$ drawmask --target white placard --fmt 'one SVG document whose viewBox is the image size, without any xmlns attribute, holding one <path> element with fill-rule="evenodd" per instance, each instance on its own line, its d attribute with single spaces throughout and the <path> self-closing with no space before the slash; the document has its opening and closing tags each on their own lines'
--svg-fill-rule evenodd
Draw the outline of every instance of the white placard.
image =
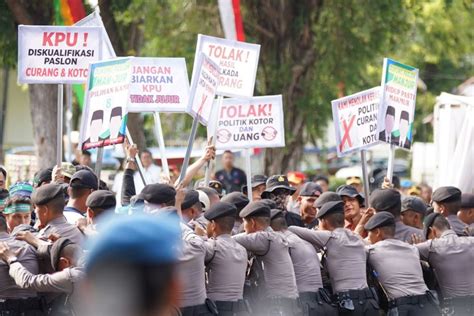
<svg viewBox="0 0 474 316">
<path fill-rule="evenodd" d="M 376 87 L 364 91 L 332 101 L 332 111 L 335 130 L 338 158 L 353 152 L 368 148 L 378 143 L 377 127 L 378 111 L 380 100 L 380 87 Z"/>
<path fill-rule="evenodd" d="M 254 93 L 255 82 L 260 50 L 260 45 L 208 36 L 199 34 L 196 49 L 195 62 L 199 53 L 202 52 L 213 60 L 221 68 L 221 75 L 217 94 L 232 97 L 252 97 Z"/>
<path fill-rule="evenodd" d="M 189 96 L 189 82 L 184 58 L 140 58 L 132 59 L 132 73 L 130 89 L 130 95 L 129 112 L 185 112 L 188 104 Z"/>
<path fill-rule="evenodd" d="M 30 26 L 20 25 L 18 28 L 18 83 L 47 83 L 51 84 L 82 83 L 86 82 L 88 75 L 89 64 L 97 61 L 101 59 L 101 27 L 53 26 Z"/>
<path fill-rule="evenodd" d="M 202 53 L 200 53 L 195 63 L 188 104 L 187 111 L 190 115 L 197 119 L 204 125 L 207 125 L 211 115 L 212 107 L 214 103 L 214 100 L 219 83 L 220 69 L 211 59 Z"/>
<path fill-rule="evenodd" d="M 264 148 L 285 147 L 284 116 L 282 100 L 282 95 L 277 95 L 273 96 L 262 96 L 245 99 L 239 99 L 231 98 L 223 100 L 221 107 L 217 109 L 216 136 L 216 149 L 223 149 Z M 209 130 L 213 130 L 214 126 L 209 126 Z"/>
</svg>

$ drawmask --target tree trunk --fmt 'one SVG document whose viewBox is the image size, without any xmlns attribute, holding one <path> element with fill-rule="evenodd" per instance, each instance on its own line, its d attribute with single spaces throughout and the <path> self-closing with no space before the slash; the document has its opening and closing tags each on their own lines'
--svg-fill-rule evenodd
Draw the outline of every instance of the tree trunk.
<svg viewBox="0 0 474 316">
<path fill-rule="evenodd" d="M 38 160 L 38 168 L 44 168 L 51 167 L 56 163 L 57 125 L 57 95 L 58 85 L 48 84 L 32 84 L 28 86 L 29 92 L 32 121 L 36 155 Z"/>
</svg>

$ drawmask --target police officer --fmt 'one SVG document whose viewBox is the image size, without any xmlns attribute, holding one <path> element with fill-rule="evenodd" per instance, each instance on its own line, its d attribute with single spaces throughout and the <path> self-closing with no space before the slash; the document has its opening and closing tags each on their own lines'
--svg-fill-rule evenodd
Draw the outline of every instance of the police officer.
<svg viewBox="0 0 474 316">
<path fill-rule="evenodd" d="M 242 193 L 238 192 L 232 192 L 222 197 L 221 201 L 224 202 L 232 204 L 236 207 L 237 211 L 236 212 L 236 218 L 232 232 L 232 236 L 233 235 L 244 232 L 243 226 L 243 222 L 242 218 L 240 218 L 239 214 L 242 209 L 249 203 L 249 200 L 247 196 Z"/>
<path fill-rule="evenodd" d="M 465 236 L 466 234 L 465 229 L 467 225 L 460 220 L 457 216 L 457 214 L 461 207 L 461 197 L 462 193 L 458 188 L 450 186 L 447 186 L 436 189 L 433 193 L 432 198 L 434 210 L 435 212 L 440 213 L 446 218 L 450 225 L 452 230 L 459 236 Z"/>
<path fill-rule="evenodd" d="M 323 252 L 323 258 L 327 263 L 326 268 L 329 274 L 334 294 L 334 300 L 339 304 L 339 315 L 378 315 L 378 306 L 375 293 L 368 287 L 366 276 L 366 261 L 365 246 L 363 241 L 360 236 L 347 229 L 344 228 L 344 203 L 341 201 L 326 202 L 319 210 L 317 216 L 320 221 L 319 230 L 310 230 L 305 228 L 295 227 L 289 227 L 290 230 L 301 238 L 313 244 L 318 250 Z"/>
<path fill-rule="evenodd" d="M 365 228 L 368 232 L 368 239 L 372 245 L 366 248 L 368 255 L 368 261 L 372 271 L 378 280 L 388 301 L 388 315 L 414 315 L 412 316 L 424 315 L 428 316 L 440 314 L 436 301 L 424 282 L 423 277 L 418 250 L 413 246 L 407 243 L 394 238 L 395 232 L 395 217 L 389 212 L 382 211 L 377 213 L 365 224 Z"/>
<path fill-rule="evenodd" d="M 207 226 L 207 234 L 210 239 L 206 242 L 207 246 L 207 250 L 205 258 L 208 279 L 207 288 L 207 296 L 215 302 L 220 315 L 234 316 L 235 315 L 248 315 L 247 307 L 243 299 L 243 291 L 247 265 L 247 254 L 246 249 L 232 239 L 231 234 L 234 224 L 237 211 L 236 207 L 232 204 L 224 202 L 218 202 L 205 212 L 204 216 L 209 222 Z"/>
<path fill-rule="evenodd" d="M 175 188 L 167 184 L 156 183 L 158 184 L 150 184 L 145 186 L 138 196 L 136 196 L 136 200 L 144 202 L 144 212 L 152 214 L 161 212 L 169 207 L 174 207 L 176 200 L 176 192 Z"/>
<path fill-rule="evenodd" d="M 299 214 L 294 213 L 288 211 L 286 205 L 288 197 L 293 194 L 296 190 L 295 188 L 290 186 L 289 182 L 287 177 L 283 175 L 274 175 L 267 179 L 266 185 L 266 189 L 262 194 L 262 199 L 269 199 L 273 201 L 277 204 L 276 208 L 283 210 L 285 218 L 289 226 L 295 225 L 303 227 L 304 225 Z"/>
<path fill-rule="evenodd" d="M 290 249 L 290 254 L 292 261 L 303 315 L 337 315 L 337 308 L 332 305 L 330 294 L 324 289 L 321 276 L 320 263 L 315 248 L 309 243 L 303 240 L 288 230 L 288 226 L 281 210 L 277 209 L 271 209 L 271 226 L 273 230 L 280 233 L 288 241 Z"/>
<path fill-rule="evenodd" d="M 257 285 L 256 291 L 249 296 L 251 300 L 253 313 L 257 315 L 297 315 L 299 311 L 297 302 L 298 294 L 295 276 L 290 255 L 288 251 L 289 246 L 288 242 L 282 235 L 275 232 L 270 228 L 270 208 L 262 201 L 257 201 L 248 204 L 240 213 L 240 217 L 244 218 L 244 225 L 245 233 L 239 234 L 232 237 L 240 244 L 255 256 L 253 262 L 252 268 L 254 273 L 261 273 L 264 275 L 259 275 L 253 280 L 248 280 L 251 282 L 256 281 L 252 285 Z"/>
<path fill-rule="evenodd" d="M 207 251 L 207 245 L 203 239 L 194 233 L 194 231 L 182 221 L 181 223 L 182 251 L 179 256 L 178 272 L 181 282 L 184 286 L 181 287 L 179 294 L 179 300 L 178 305 L 183 316 L 204 315 L 217 315 L 217 308 L 211 300 L 207 298 L 205 284 L 205 258 Z"/>
<path fill-rule="evenodd" d="M 29 289 L 23 289 L 16 285 L 14 281 L 9 274 L 9 266 L 16 263 L 24 265 L 31 273 L 38 274 L 38 265 L 35 253 L 27 244 L 8 235 L 7 224 L 4 217 L 0 215 L 0 248 L 11 249 L 11 256 L 6 257 L 0 256 L 3 261 L 0 261 L 0 315 L 19 315 L 22 313 L 27 316 L 34 315 L 43 315 L 41 301 L 36 296 L 36 291 Z"/>
<path fill-rule="evenodd" d="M 441 292 L 443 299 L 442 304 L 443 310 L 443 314 L 450 315 L 474 315 L 474 275 L 472 265 L 474 258 L 474 237 L 459 237 L 450 227 L 448 220 L 439 213 L 432 213 L 425 218 L 424 227 L 424 231 L 427 241 L 414 245 L 419 249 L 421 259 L 428 261 L 431 266 L 434 270 Z"/>
<path fill-rule="evenodd" d="M 474 236 L 474 194 L 464 193 L 463 192 L 461 199 L 461 209 L 459 210 L 457 215 L 460 220 L 468 225 L 467 231 L 467 235 Z"/>
<path fill-rule="evenodd" d="M 46 239 L 53 233 L 70 240 L 76 244 L 82 244 L 84 236 L 76 226 L 68 223 L 63 215 L 63 210 L 65 205 L 63 189 L 61 185 L 53 183 L 41 186 L 34 191 L 32 195 L 32 202 L 35 206 L 35 210 L 38 217 L 40 230 L 37 237 Z"/>
<path fill-rule="evenodd" d="M 14 279 L 17 285 L 23 289 L 33 290 L 39 292 L 60 293 L 65 295 L 56 296 L 53 302 L 49 303 L 52 315 L 70 315 L 73 309 L 69 295 L 78 292 L 74 289 L 80 281 L 84 278 L 84 273 L 83 269 L 79 264 L 82 254 L 82 249 L 65 238 L 60 238 L 50 247 L 39 255 L 49 257 L 55 272 L 51 274 L 39 274 L 33 273 L 21 262 L 15 260 L 16 256 L 6 243 L 0 244 L 0 257 L 5 261 L 10 263 L 9 272 L 10 276 Z"/>
<path fill-rule="evenodd" d="M 395 239 L 397 239 L 406 242 L 410 242 L 413 235 L 423 238 L 423 234 L 422 230 L 406 225 L 402 222 L 400 217 L 401 211 L 401 196 L 398 190 L 392 189 L 386 188 L 388 189 L 378 189 L 374 190 L 370 196 L 370 207 L 376 211 L 374 212 L 386 211 L 392 214 L 395 218 Z"/>
<path fill-rule="evenodd" d="M 72 177 L 68 188 L 68 192 L 69 200 L 65 208 L 63 213 L 69 223 L 76 224 L 77 220 L 85 218 L 86 208 L 87 210 L 86 201 L 88 196 L 94 191 L 98 189 L 98 179 L 96 175 L 91 170 L 86 169 L 75 172 Z"/>
<path fill-rule="evenodd" d="M 426 214 L 427 206 L 421 198 L 414 196 L 409 196 L 402 198 L 401 217 L 402 222 L 406 225 L 420 229 L 423 229 L 423 221 Z"/>
</svg>

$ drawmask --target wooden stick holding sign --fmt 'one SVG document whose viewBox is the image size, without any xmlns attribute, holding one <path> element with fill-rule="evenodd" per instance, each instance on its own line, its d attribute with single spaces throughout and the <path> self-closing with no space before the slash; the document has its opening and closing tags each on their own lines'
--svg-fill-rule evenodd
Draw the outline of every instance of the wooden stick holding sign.
<svg viewBox="0 0 474 316">
<path fill-rule="evenodd" d="M 368 172 L 367 165 L 366 152 L 363 148 L 360 152 L 361 162 L 363 180 L 364 190 L 365 199 L 366 203 L 366 207 L 368 207 L 369 195 L 370 195 L 369 182 Z"/>
<path fill-rule="evenodd" d="M 100 177 L 102 166 L 103 159 L 104 147 L 99 147 L 97 151 L 96 161 L 95 168 L 95 172 L 98 179 L 98 186 L 100 186 Z"/>
<path fill-rule="evenodd" d="M 166 156 L 166 152 L 163 134 L 160 116 L 159 112 L 155 112 L 154 115 L 154 119 L 155 123 L 154 125 L 155 135 L 157 139 L 159 147 L 162 166 L 162 168 L 167 178 L 170 179 L 170 175 L 167 157 Z"/>
<path fill-rule="evenodd" d="M 63 110 L 64 102 L 63 95 L 64 85 L 62 84 L 58 84 L 57 101 L 57 136 L 56 159 L 56 163 L 58 167 L 60 167 L 62 162 L 62 153 L 63 123 Z"/>
<path fill-rule="evenodd" d="M 218 105 L 213 107 L 211 115 L 211 120 L 209 124 L 208 125 L 208 140 L 210 144 L 210 145 L 215 146 L 216 144 L 217 130 L 217 124 L 218 112 L 222 105 L 223 96 L 218 96 L 217 104 Z M 211 173 L 211 161 L 208 161 L 205 168 L 205 181 L 204 179 L 205 186 L 209 186 L 210 177 Z M 211 131 L 211 135 L 209 137 L 209 131 Z"/>
<path fill-rule="evenodd" d="M 247 188 L 247 195 L 250 203 L 251 202 L 253 201 L 253 196 L 251 180 L 251 150 L 253 149 L 248 148 L 244 150 L 245 154 L 246 168 Z"/>
<path fill-rule="evenodd" d="M 210 119 L 213 105 L 219 82 L 220 70 L 219 66 L 203 53 L 199 53 L 198 58 L 196 59 L 191 86 L 189 101 L 187 112 L 194 118 L 190 136 L 188 140 L 188 144 L 178 183 L 179 184 L 184 180 L 189 163 L 190 157 L 194 142 L 199 121 L 204 125 L 207 125 Z"/>
</svg>

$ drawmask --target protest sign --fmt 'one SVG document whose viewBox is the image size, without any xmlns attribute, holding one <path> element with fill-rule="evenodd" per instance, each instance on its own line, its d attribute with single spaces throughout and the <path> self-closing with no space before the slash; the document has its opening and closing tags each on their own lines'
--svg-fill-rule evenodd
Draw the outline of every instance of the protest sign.
<svg viewBox="0 0 474 316">
<path fill-rule="evenodd" d="M 189 100 L 187 108 L 187 112 L 192 115 L 195 119 L 200 121 L 203 125 L 207 125 L 209 120 L 219 82 L 219 78 L 220 68 L 208 57 L 202 53 L 198 57 L 195 64 L 193 74 L 192 82 L 189 96 Z"/>
<path fill-rule="evenodd" d="M 222 104 L 217 110 L 216 135 L 216 149 L 222 149 L 263 148 L 270 147 L 285 147 L 284 126 L 284 118 L 281 94 L 273 96 L 261 96 L 248 99 L 223 99 Z M 208 130 L 213 130 L 214 126 L 210 126 Z"/>
<path fill-rule="evenodd" d="M 185 112 L 188 104 L 189 92 L 189 82 L 184 58 L 134 58 L 132 61 L 132 73 L 130 89 L 130 97 L 129 112 L 152 112 L 156 111 L 163 112 Z"/>
<path fill-rule="evenodd" d="M 378 118 L 377 128 L 378 140 L 400 147 L 410 150 L 413 140 L 413 136 L 412 132 L 415 110 L 416 96 L 418 73 L 418 69 L 405 65 L 393 60 L 385 58 L 384 61 L 381 92 L 381 99 Z"/>
<path fill-rule="evenodd" d="M 115 144 L 122 143 L 126 134 L 127 112 L 127 106 L 129 98 L 129 90 L 131 75 L 131 58 L 120 58 L 91 64 L 89 70 L 90 72 L 87 84 L 86 99 L 81 125 L 81 137 L 80 135 L 81 147 L 83 150 L 96 147 L 102 147 Z"/>
<path fill-rule="evenodd" d="M 198 58 L 198 54 L 202 52 L 206 55 L 220 67 L 221 73 L 217 94 L 232 97 L 252 97 L 254 92 L 255 81 L 259 57 L 260 45 L 213 37 L 199 34 L 196 49 L 195 62 Z"/>
<path fill-rule="evenodd" d="M 89 26 L 94 26 L 102 28 L 102 39 L 101 43 L 102 59 L 108 59 L 115 58 L 116 56 L 115 52 L 112 45 L 109 37 L 107 33 L 104 25 L 99 13 L 95 11 L 74 24 L 76 26 L 82 26 L 80 27 Z"/>
<path fill-rule="evenodd" d="M 95 62 L 101 59 L 101 28 L 95 27 L 53 26 L 30 26 L 20 25 L 18 29 L 19 34 L 18 61 L 18 83 L 48 83 L 52 84 L 73 83 L 82 83 L 87 80 L 89 63 Z"/>
<path fill-rule="evenodd" d="M 378 143 L 377 126 L 378 110 L 380 99 L 380 87 L 376 87 L 361 92 L 332 101 L 332 111 L 335 130 L 338 157 L 357 151 L 368 148 Z"/>
</svg>

